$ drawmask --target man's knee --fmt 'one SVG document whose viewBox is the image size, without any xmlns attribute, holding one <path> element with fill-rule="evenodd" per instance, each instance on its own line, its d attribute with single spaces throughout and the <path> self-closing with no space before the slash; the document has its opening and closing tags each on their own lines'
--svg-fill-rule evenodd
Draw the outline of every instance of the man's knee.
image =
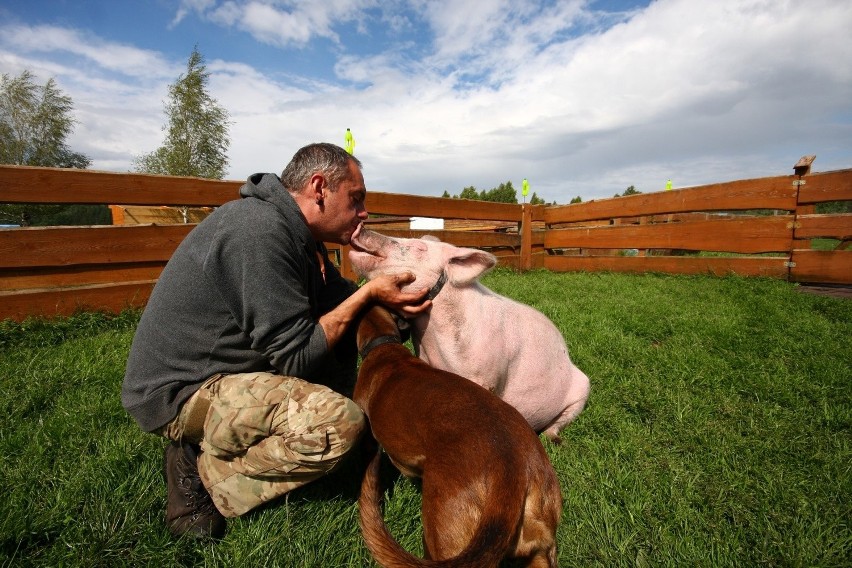
<svg viewBox="0 0 852 568">
<path fill-rule="evenodd" d="M 321 443 L 327 444 L 323 452 L 327 459 L 343 456 L 355 446 L 366 427 L 366 419 L 360 408 L 350 399 L 328 388 L 301 381 L 291 392 L 288 410 L 288 430 L 292 433 L 325 433 L 324 439 Z"/>
<path fill-rule="evenodd" d="M 333 432 L 329 430 L 329 444 L 331 452 L 341 455 L 347 454 L 357 444 L 365 430 L 367 425 L 367 421 L 358 405 L 346 398 L 342 406 L 340 414 L 340 419 L 332 426 Z"/>
</svg>

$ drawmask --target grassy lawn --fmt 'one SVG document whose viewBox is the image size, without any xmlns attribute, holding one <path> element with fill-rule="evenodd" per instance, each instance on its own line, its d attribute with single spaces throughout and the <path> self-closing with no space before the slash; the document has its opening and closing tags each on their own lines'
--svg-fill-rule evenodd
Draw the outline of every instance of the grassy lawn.
<svg viewBox="0 0 852 568">
<path fill-rule="evenodd" d="M 592 379 L 592 394 L 585 412 L 564 433 L 562 446 L 545 445 L 560 477 L 565 508 L 558 535 L 560 566 L 851 566 L 852 545 L 852 301 L 800 294 L 793 285 L 772 280 L 648 275 L 514 273 L 499 270 L 484 279 L 492 289 L 537 307 L 553 320 L 565 335 L 574 360 Z M 217 545 L 172 540 L 162 522 L 166 491 L 161 477 L 163 440 L 140 432 L 119 404 L 120 383 L 137 316 L 131 312 L 115 317 L 86 314 L 56 322 L 0 323 L 0 452 L 0 543 L 0 566 L 209 566 L 356 567 L 371 565 L 357 525 L 358 461 L 278 502 L 230 522 L 227 537 Z M 392 486 L 385 512 L 390 528 L 407 548 L 420 554 L 419 496 L 416 484 L 388 475 Z"/>
</svg>

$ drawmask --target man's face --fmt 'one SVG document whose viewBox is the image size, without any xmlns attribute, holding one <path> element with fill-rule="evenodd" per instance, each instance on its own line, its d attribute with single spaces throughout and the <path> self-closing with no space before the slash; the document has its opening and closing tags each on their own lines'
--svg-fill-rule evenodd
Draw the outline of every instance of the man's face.
<svg viewBox="0 0 852 568">
<path fill-rule="evenodd" d="M 325 198 L 322 225 L 323 240 L 345 245 L 349 243 L 354 232 L 360 223 L 368 217 L 365 205 L 366 189 L 362 173 L 354 161 L 349 161 L 349 176 L 338 184 L 334 191 L 328 190 Z"/>
</svg>

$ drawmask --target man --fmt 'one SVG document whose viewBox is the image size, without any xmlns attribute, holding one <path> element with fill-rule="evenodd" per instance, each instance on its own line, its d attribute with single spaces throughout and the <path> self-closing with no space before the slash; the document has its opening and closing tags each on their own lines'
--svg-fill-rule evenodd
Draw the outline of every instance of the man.
<svg viewBox="0 0 852 568">
<path fill-rule="evenodd" d="M 240 199 L 222 205 L 186 237 L 167 264 L 142 315 L 131 348 L 122 389 L 122 404 L 145 431 L 161 434 L 173 442 L 166 448 L 167 523 L 173 534 L 217 538 L 225 533 L 226 517 L 234 517 L 324 475 L 334 468 L 356 443 L 366 423 L 361 410 L 347 397 L 354 384 L 357 355 L 350 326 L 365 306 L 377 301 L 405 315 L 415 315 L 429 308 L 426 292 L 402 293 L 401 287 L 415 279 L 410 273 L 371 281 L 360 288 L 342 277 L 328 259 L 324 242 L 347 244 L 367 215 L 364 202 L 366 193 L 360 162 L 339 146 L 314 143 L 299 150 L 280 176 L 256 173 L 240 188 Z"/>
</svg>

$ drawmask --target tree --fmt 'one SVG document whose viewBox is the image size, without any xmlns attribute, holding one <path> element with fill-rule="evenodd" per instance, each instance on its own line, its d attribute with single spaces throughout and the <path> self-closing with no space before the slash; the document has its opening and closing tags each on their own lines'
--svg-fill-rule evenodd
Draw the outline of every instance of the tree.
<svg viewBox="0 0 852 568">
<path fill-rule="evenodd" d="M 169 99 L 165 104 L 165 112 L 168 118 L 168 124 L 162 128 L 167 133 L 163 145 L 153 152 L 135 158 L 136 171 L 157 174 L 223 179 L 228 163 L 227 153 L 230 143 L 228 131 L 230 123 L 228 113 L 208 94 L 207 89 L 210 74 L 207 70 L 203 57 L 195 47 L 188 60 L 186 74 L 180 76 L 176 82 L 169 87 Z"/>
<path fill-rule="evenodd" d="M 545 200 L 537 196 L 536 192 L 532 192 L 534 193 L 530 199 L 530 204 L 533 205 L 544 205 L 546 204 Z"/>
<path fill-rule="evenodd" d="M 517 197 L 517 193 L 511 181 L 507 181 L 487 192 L 483 192 L 482 200 L 486 201 L 502 203 L 518 203 Z"/>
<path fill-rule="evenodd" d="M 479 200 L 480 194 L 474 186 L 468 186 L 463 189 L 458 198 L 464 199 Z"/>
<path fill-rule="evenodd" d="M 34 76 L 30 71 L 26 70 L 14 78 L 4 73 L 0 78 L 0 164 L 87 169 L 91 163 L 91 159 L 82 153 L 72 151 L 67 143 L 67 138 L 73 131 L 76 120 L 72 117 L 73 105 L 72 99 L 62 93 L 53 77 L 43 85 L 36 84 Z M 89 224 L 93 219 L 99 222 L 108 222 L 109 212 L 105 206 L 14 204 L 0 205 L 0 223 L 18 225 Z"/>
<path fill-rule="evenodd" d="M 620 196 L 624 196 L 640 194 L 643 193 L 637 190 L 636 190 L 635 186 L 631 185 L 620 195 Z M 614 196 L 619 197 L 619 194 L 617 194 Z"/>
<path fill-rule="evenodd" d="M 73 103 L 71 98 L 63 94 L 52 77 L 42 86 L 35 84 L 33 74 L 26 70 L 15 78 L 4 73 L 0 79 L 0 163 L 9 164 L 48 167 L 70 167 L 86 169 L 92 162 L 86 155 L 72 151 L 65 140 L 71 134 L 76 123 L 72 115 Z"/>
<path fill-rule="evenodd" d="M 464 188 L 459 195 L 452 196 L 452 198 L 457 198 L 493 202 L 518 204 L 517 193 L 511 181 L 507 181 L 488 191 L 485 190 L 479 191 L 473 186 L 469 186 Z M 538 197 L 534 192 L 530 202 L 533 205 L 540 204 L 546 204 L 546 201 Z M 445 190 L 442 197 L 446 198 L 451 197 L 449 193 Z M 554 200 L 553 205 L 557 204 Z"/>
<path fill-rule="evenodd" d="M 583 202 L 581 196 L 576 196 L 575 198 L 571 199 L 570 204 L 576 204 L 581 203 Z"/>
</svg>

